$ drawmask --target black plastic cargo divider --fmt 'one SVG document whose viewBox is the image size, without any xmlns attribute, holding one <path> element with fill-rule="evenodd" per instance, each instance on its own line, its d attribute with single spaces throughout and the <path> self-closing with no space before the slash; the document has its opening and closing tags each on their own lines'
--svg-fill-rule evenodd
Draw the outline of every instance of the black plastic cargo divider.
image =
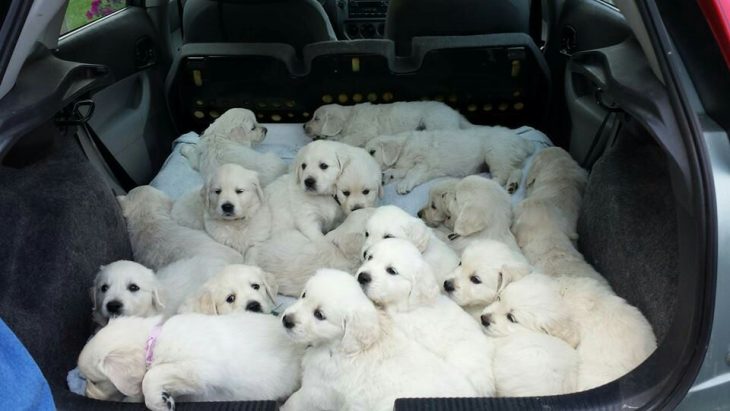
<svg viewBox="0 0 730 411">
<path fill-rule="evenodd" d="M 393 42 L 389 40 L 359 40 L 314 43 L 305 47 L 302 62 L 290 46 L 281 44 L 186 44 L 172 67 L 168 81 L 169 100 L 173 117 L 181 131 L 192 130 L 201 131 L 227 108 L 244 107 L 254 111 L 261 122 L 301 123 L 308 120 L 315 109 L 323 104 L 334 103 L 349 105 L 365 102 L 380 103 L 426 100 L 441 101 L 455 108 L 476 124 L 529 125 L 540 127 L 547 111 L 550 95 L 549 71 L 542 54 L 528 35 L 519 33 L 489 35 L 424 37 L 414 39 L 412 57 L 395 57 Z"/>
</svg>

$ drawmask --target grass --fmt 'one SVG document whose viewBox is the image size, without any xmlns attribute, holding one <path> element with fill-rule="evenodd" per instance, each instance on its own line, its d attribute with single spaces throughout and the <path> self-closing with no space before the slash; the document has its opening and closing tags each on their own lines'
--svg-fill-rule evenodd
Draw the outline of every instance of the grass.
<svg viewBox="0 0 730 411">
<path fill-rule="evenodd" d="M 86 14 L 89 10 L 91 6 L 92 0 L 69 0 L 61 32 L 63 34 L 81 27 L 103 16 L 94 17 L 90 20 L 88 19 Z M 103 0 L 102 4 L 110 6 L 112 11 L 115 11 L 125 7 L 125 1 L 120 1 L 116 2 L 107 0 Z"/>
</svg>

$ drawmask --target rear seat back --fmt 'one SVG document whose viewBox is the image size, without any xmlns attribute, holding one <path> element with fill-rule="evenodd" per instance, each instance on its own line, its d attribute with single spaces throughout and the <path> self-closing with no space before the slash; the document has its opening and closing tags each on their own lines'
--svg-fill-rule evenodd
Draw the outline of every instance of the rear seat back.
<svg viewBox="0 0 730 411">
<path fill-rule="evenodd" d="M 278 44 L 189 44 L 184 46 L 173 66 L 168 82 L 171 110 L 175 119 L 181 121 L 180 130 L 202 130 L 219 114 L 231 107 L 243 107 L 253 110 L 261 122 L 306 122 L 314 110 L 322 104 L 335 103 L 349 105 L 363 102 L 384 103 L 399 101 L 431 100 L 442 101 L 460 111 L 471 121 L 477 124 L 529 125 L 540 127 L 545 115 L 550 93 L 549 71 L 543 56 L 530 37 L 522 32 L 490 35 L 414 38 L 413 53 L 407 57 L 396 57 L 394 43 L 389 40 L 362 40 L 321 42 L 304 46 L 301 60 L 290 45 Z"/>
<path fill-rule="evenodd" d="M 299 52 L 307 44 L 337 38 L 322 5 L 315 0 L 185 0 L 183 14 L 184 43 L 237 42 L 280 43 L 289 44 Z"/>
</svg>

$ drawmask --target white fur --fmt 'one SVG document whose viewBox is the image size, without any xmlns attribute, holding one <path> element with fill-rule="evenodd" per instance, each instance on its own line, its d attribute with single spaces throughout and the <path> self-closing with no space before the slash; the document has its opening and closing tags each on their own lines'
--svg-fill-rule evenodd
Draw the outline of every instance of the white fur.
<svg viewBox="0 0 730 411">
<path fill-rule="evenodd" d="M 160 191 L 150 186 L 141 186 L 133 189 L 125 196 L 117 196 L 127 223 L 127 227 L 135 261 L 156 270 L 175 261 L 195 256 L 204 256 L 210 258 L 219 259 L 232 263 L 242 262 L 242 256 L 238 252 L 231 248 L 218 243 L 204 233 L 178 224 L 171 217 L 172 201 Z"/>
<path fill-rule="evenodd" d="M 480 396 L 493 396 L 495 392 L 492 368 L 493 344 L 482 332 L 479 326 L 469 315 L 450 299 L 440 294 L 439 287 L 428 264 L 415 246 L 406 240 L 392 238 L 380 241 L 369 248 L 367 260 L 359 269 L 356 276 L 366 295 L 391 316 L 394 325 L 412 339 L 417 341 L 466 376 Z"/>
<path fill-rule="evenodd" d="M 458 252 L 462 252 L 470 243 L 484 239 L 492 239 L 505 243 L 515 250 L 520 251 L 514 236 L 510 230 L 512 219 L 512 212 L 509 194 L 495 182 L 480 176 L 473 175 L 457 181 L 452 180 L 444 182 L 436 186 L 429 194 L 429 203 L 418 213 L 428 225 L 437 227 L 442 224 L 448 232 L 449 245 Z"/>
<path fill-rule="evenodd" d="M 409 193 L 415 186 L 437 177 L 462 177 L 478 173 L 484 165 L 488 165 L 493 179 L 505 187 L 509 186 L 511 192 L 516 190 L 521 176 L 522 163 L 537 149 L 533 143 L 519 137 L 513 130 L 502 127 L 484 127 L 461 130 L 416 131 L 376 137 L 372 139 L 364 147 L 379 163 L 383 169 L 386 183 L 397 180 L 396 191 L 401 194 Z"/>
<path fill-rule="evenodd" d="M 120 260 L 101 267 L 95 278 L 94 283 L 90 291 L 93 304 L 92 308 L 94 321 L 100 326 L 106 325 L 110 317 L 121 316 L 138 316 L 145 317 L 159 314 L 164 306 L 161 296 L 161 286 L 153 271 L 136 262 Z M 110 305 L 119 307 L 112 313 L 109 309 Z"/>
<path fill-rule="evenodd" d="M 357 159 L 350 162 L 338 178 L 335 185 L 335 198 L 340 205 L 345 214 L 349 214 L 354 211 L 362 208 L 375 207 L 380 199 L 383 195 L 382 176 L 382 172 L 378 163 L 363 150 L 357 150 Z"/>
<path fill-rule="evenodd" d="M 278 286 L 275 279 L 271 274 L 264 272 L 261 268 L 247 265 L 236 264 L 225 267 L 207 281 L 194 293 L 188 297 L 178 310 L 179 313 L 195 312 L 214 315 L 220 315 L 243 311 L 256 312 L 267 314 L 271 313 L 274 308 Z"/>
<path fill-rule="evenodd" d="M 502 397 L 513 397 L 561 395 L 576 392 L 578 385 L 578 376 L 579 358 L 575 349 L 561 339 L 542 333 L 524 329 L 493 340 L 496 348 L 493 362 L 497 396 Z"/>
<path fill-rule="evenodd" d="M 442 283 L 458 264 L 458 256 L 452 249 L 441 240 L 434 233 L 423 221 L 408 214 L 397 206 L 383 206 L 378 208 L 366 223 L 366 237 L 362 252 L 364 258 L 368 249 L 377 242 L 383 239 L 392 237 L 408 240 L 418 248 L 431 267 L 433 273 L 438 283 Z"/>
<path fill-rule="evenodd" d="M 258 173 L 263 185 L 267 184 L 286 172 L 286 166 L 280 158 L 272 153 L 259 153 L 253 150 L 251 146 L 264 140 L 267 129 L 257 124 L 254 113 L 245 109 L 231 109 L 215 120 L 203 134 L 196 146 L 184 146 L 180 152 L 190 161 L 193 168 L 201 172 L 204 177 L 209 176 L 222 164 L 235 163 Z"/>
<path fill-rule="evenodd" d="M 361 147 L 365 145 L 370 138 L 385 134 L 393 134 L 406 131 L 425 130 L 454 129 L 471 127 L 468 121 L 456 111 L 443 103 L 435 102 L 397 102 L 389 104 L 377 104 L 364 103 L 351 106 L 343 106 L 335 104 L 323 105 L 316 110 L 311 120 L 305 124 L 305 132 L 309 137 L 335 140 L 351 145 Z"/>
<path fill-rule="evenodd" d="M 577 349 L 580 360 L 578 379 L 578 389 L 584 390 L 603 385 L 624 375 L 644 361 L 656 349 L 656 340 L 651 326 L 639 311 L 599 282 L 591 278 L 560 277 L 556 278 L 540 274 L 531 274 L 507 285 L 500 293 L 500 298 L 485 309 L 481 319 L 488 335 L 499 336 L 511 334 L 515 329 L 524 328 L 537 332 L 543 332 L 561 339 Z"/>
<path fill-rule="evenodd" d="M 511 282 L 519 279 L 531 272 L 532 268 L 522 254 L 503 243 L 493 240 L 482 240 L 470 244 L 463 252 L 459 264 L 443 283 L 444 289 L 453 300 L 475 317 L 479 317 L 483 308 L 495 300 L 500 290 Z"/>
<path fill-rule="evenodd" d="M 224 269 L 228 264 L 225 260 L 213 259 L 202 256 L 198 256 L 176 261 L 158 270 L 156 275 L 160 285 L 160 293 L 164 306 L 163 313 L 167 316 L 171 316 L 177 313 L 178 309 L 185 299 L 198 292 L 199 288 L 207 281 Z"/>
<path fill-rule="evenodd" d="M 281 410 L 365 410 L 384 411 L 393 409 L 395 399 L 405 397 L 469 397 L 477 395 L 470 382 L 440 358 L 407 336 L 365 296 L 352 275 L 334 270 L 321 270 L 307 282 L 302 297 L 285 311 L 283 318 L 288 334 L 293 341 L 307 348 L 302 362 L 303 372 L 301 388 L 288 399 Z"/>
<path fill-rule="evenodd" d="M 147 407 L 154 411 L 174 408 L 174 401 L 222 401 L 277 400 L 285 398 L 299 387 L 301 349 L 294 346 L 286 336 L 279 320 L 273 316 L 248 313 L 238 313 L 224 316 L 211 316 L 199 314 L 185 314 L 170 318 L 163 324 L 153 352 L 153 360 L 149 369 L 145 369 L 145 344 L 154 326 L 162 321 L 161 317 L 142 318 L 126 317 L 112 320 L 87 343 L 79 357 L 78 364 L 81 375 L 87 379 L 86 395 L 96 399 L 141 401 L 143 397 Z"/>
<path fill-rule="evenodd" d="M 368 208 L 353 211 L 340 226 L 326 234 L 323 240 L 311 241 L 299 232 L 294 230 L 282 232 L 251 250 L 249 263 L 258 265 L 275 276 L 280 285 L 279 292 L 285 295 L 296 296 L 300 295 L 306 281 L 320 268 L 333 268 L 349 272 L 354 272 L 361 262 L 361 251 L 364 241 L 364 229 L 367 219 L 374 213 L 374 209 Z"/>
</svg>

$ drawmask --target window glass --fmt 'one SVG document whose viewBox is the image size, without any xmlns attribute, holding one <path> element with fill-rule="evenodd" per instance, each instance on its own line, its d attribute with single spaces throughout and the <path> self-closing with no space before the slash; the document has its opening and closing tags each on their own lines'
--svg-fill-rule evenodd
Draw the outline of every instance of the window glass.
<svg viewBox="0 0 730 411">
<path fill-rule="evenodd" d="M 125 7 L 126 5 L 126 0 L 69 0 L 60 34 L 62 35 L 85 25 L 100 18 L 107 16 Z"/>
</svg>

